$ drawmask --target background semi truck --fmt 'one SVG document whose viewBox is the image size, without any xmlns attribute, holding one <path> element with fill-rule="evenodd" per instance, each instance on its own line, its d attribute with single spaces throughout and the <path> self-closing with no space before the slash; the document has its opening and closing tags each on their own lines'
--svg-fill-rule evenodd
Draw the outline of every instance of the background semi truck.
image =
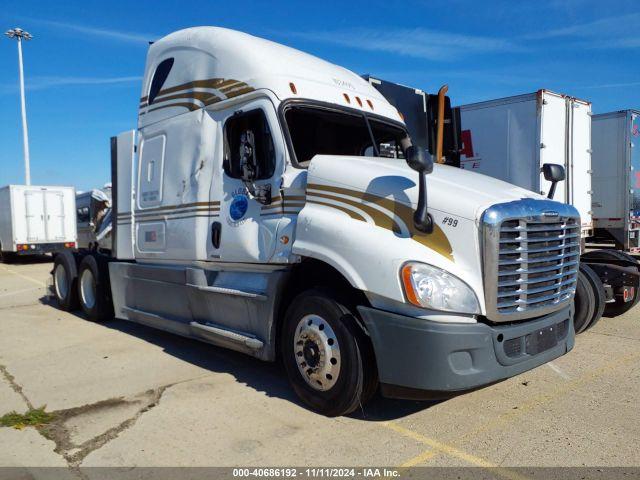
<svg viewBox="0 0 640 480">
<path fill-rule="evenodd" d="M 572 322 L 579 253 L 579 214 L 575 208 L 498 180 L 445 165 L 433 165 L 432 157 L 442 158 L 445 147 L 437 140 L 428 153 L 413 144 L 399 113 L 377 90 L 353 72 L 282 45 L 223 28 L 201 27 L 174 32 L 149 47 L 139 108 L 138 129 L 112 138 L 112 251 L 65 252 L 57 257 L 53 273 L 54 290 L 61 308 L 72 310 L 79 306 L 91 320 L 121 318 L 232 349 L 269 361 L 282 360 L 293 389 L 310 408 L 327 415 L 343 415 L 365 403 L 380 388 L 383 395 L 400 398 L 442 397 L 502 380 L 540 365 L 568 352 L 575 342 Z M 434 109 L 434 138 L 443 138 L 447 110 L 443 91 Z"/>
<path fill-rule="evenodd" d="M 596 324 L 602 315 L 615 316 L 627 311 L 635 305 L 640 298 L 637 262 L 630 256 L 608 249 L 584 251 L 585 241 L 593 235 L 591 203 L 592 188 L 591 147 L 591 103 L 542 89 L 532 93 L 460 106 L 452 109 L 449 135 L 451 148 L 459 148 L 459 154 L 452 153 L 441 160 L 446 163 L 497 178 L 547 196 L 551 189 L 551 182 L 544 178 L 543 165 L 561 165 L 565 172 L 565 180 L 557 184 L 553 198 L 571 204 L 577 208 L 581 216 L 580 236 L 582 245 L 581 263 L 576 296 L 576 314 L 573 325 L 579 333 Z M 425 126 L 430 124 L 429 102 L 423 101 L 430 96 L 420 90 L 380 80 L 371 81 L 404 115 L 404 111 L 427 119 Z M 417 121 L 408 125 L 412 134 L 411 125 L 424 129 Z"/>
<path fill-rule="evenodd" d="M 634 253 L 640 253 L 640 112 L 635 110 L 624 110 L 615 112 L 593 115 L 592 120 L 592 144 L 593 192 L 592 199 L 596 241 L 613 242 L 618 249 Z"/>
<path fill-rule="evenodd" d="M 78 250 L 92 251 L 97 250 L 110 254 L 112 246 L 111 243 L 112 218 L 111 203 L 111 193 L 110 189 L 102 188 L 104 189 L 94 189 L 76 194 L 77 246 Z"/>
<path fill-rule="evenodd" d="M 73 187 L 40 186 L 10 185 L 0 188 L 0 256 L 6 260 L 15 255 L 25 255 L 49 253 L 54 253 L 66 248 L 75 248 L 76 236 L 75 207 L 75 192 Z"/>
</svg>

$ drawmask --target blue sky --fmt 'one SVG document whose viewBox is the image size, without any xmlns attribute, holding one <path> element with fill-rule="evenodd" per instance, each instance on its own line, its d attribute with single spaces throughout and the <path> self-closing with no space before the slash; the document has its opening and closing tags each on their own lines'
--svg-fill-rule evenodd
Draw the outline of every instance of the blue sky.
<svg viewBox="0 0 640 480">
<path fill-rule="evenodd" d="M 534 91 L 542 87 L 590 100 L 596 113 L 628 108 L 640 108 L 640 3 L 636 1 L 600 0 L 481 1 L 475 0 L 272 2 L 157 1 L 81 1 L 50 2 L 0 0 L 0 27 L 2 31 L 19 25 L 36 37 L 24 46 L 33 184 L 71 184 L 80 189 L 99 187 L 109 180 L 109 136 L 136 127 L 136 110 L 148 42 L 178 29 L 198 25 L 215 25 L 241 30 L 298 48 L 354 70 L 431 91 L 448 82 L 454 105 Z M 0 119 L 0 185 L 24 182 L 16 47 L 15 42 L 3 37 L 0 42 Z"/>
</svg>

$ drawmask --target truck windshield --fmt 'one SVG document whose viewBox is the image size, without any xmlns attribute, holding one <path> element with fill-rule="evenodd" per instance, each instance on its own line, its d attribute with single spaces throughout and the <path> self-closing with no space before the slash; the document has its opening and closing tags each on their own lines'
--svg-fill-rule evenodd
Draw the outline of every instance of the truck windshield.
<svg viewBox="0 0 640 480">
<path fill-rule="evenodd" d="M 371 117 L 367 118 L 364 114 L 317 106 L 308 106 L 291 106 L 285 112 L 285 117 L 295 155 L 299 165 L 306 167 L 314 156 L 319 154 L 330 155 L 373 156 L 377 153 L 381 156 L 395 158 L 404 158 L 400 142 L 408 136 L 405 130 L 399 126 L 393 125 Z"/>
</svg>

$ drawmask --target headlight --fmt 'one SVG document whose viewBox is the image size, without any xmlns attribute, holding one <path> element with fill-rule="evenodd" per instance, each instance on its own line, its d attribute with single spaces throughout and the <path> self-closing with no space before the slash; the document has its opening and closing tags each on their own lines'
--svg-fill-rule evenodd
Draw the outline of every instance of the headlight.
<svg viewBox="0 0 640 480">
<path fill-rule="evenodd" d="M 438 310 L 472 314 L 479 314 L 480 310 L 478 301 L 475 294 L 469 286 L 457 277 L 441 269 L 422 263 L 410 262 L 403 265 L 401 272 L 401 278 L 407 300 L 416 306 Z"/>
</svg>

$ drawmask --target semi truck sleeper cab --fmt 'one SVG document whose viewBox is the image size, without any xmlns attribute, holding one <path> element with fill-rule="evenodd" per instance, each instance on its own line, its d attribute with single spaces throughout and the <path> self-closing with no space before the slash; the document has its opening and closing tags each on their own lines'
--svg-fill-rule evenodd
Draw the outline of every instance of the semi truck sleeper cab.
<svg viewBox="0 0 640 480">
<path fill-rule="evenodd" d="M 369 83 L 350 71 L 301 52 L 239 32 L 211 26 L 180 30 L 152 44 L 148 52 L 137 129 L 112 138 L 113 227 L 111 256 L 95 253 L 58 262 L 72 288 L 59 303 L 71 310 L 79 305 L 91 319 L 104 320 L 112 307 L 115 316 L 246 353 L 269 362 L 281 358 L 295 392 L 310 408 L 330 416 L 350 413 L 380 388 L 384 395 L 405 398 L 464 391 L 504 379 L 561 356 L 573 347 L 572 304 L 578 267 L 579 241 L 571 240 L 580 227 L 579 213 L 572 207 L 497 180 L 444 165 L 433 165 L 432 157 L 412 145 L 401 116 Z M 77 280 L 94 274 L 94 283 Z"/>
</svg>

